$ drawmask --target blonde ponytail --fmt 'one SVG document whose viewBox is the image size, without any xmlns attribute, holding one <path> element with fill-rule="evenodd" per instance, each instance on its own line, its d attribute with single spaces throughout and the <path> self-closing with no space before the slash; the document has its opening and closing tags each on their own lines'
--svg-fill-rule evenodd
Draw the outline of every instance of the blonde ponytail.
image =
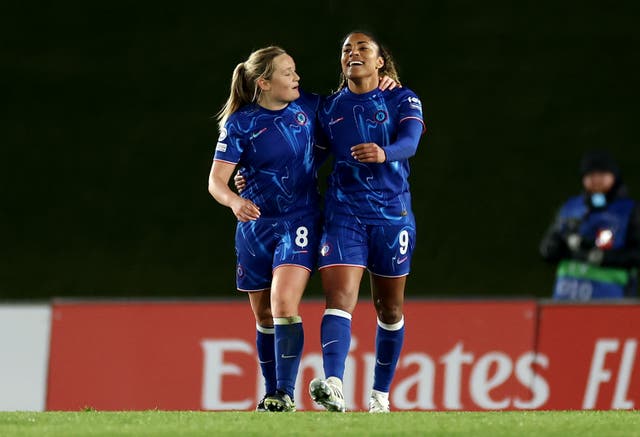
<svg viewBox="0 0 640 437">
<path fill-rule="evenodd" d="M 223 128 L 229 116 L 245 105 L 257 101 L 260 95 L 260 89 L 258 85 L 258 79 L 262 78 L 266 79 L 270 79 L 274 70 L 274 58 L 282 54 L 286 54 L 285 50 L 276 46 L 270 46 L 252 52 L 248 59 L 244 62 L 238 64 L 233 71 L 229 97 L 221 109 L 217 114 L 218 123 L 220 128 Z"/>
</svg>

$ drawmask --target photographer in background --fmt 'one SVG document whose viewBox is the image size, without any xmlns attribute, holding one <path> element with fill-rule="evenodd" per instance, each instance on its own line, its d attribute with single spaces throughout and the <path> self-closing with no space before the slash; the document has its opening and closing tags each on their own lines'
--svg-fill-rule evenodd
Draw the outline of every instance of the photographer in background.
<svg viewBox="0 0 640 437">
<path fill-rule="evenodd" d="M 540 245 L 540 253 L 546 261 L 557 264 L 556 279 L 553 291 L 553 298 L 559 300 L 615 299 L 635 296 L 637 292 L 637 271 L 640 264 L 640 205 L 629 197 L 618 166 L 610 154 L 605 151 L 598 150 L 586 153 L 582 159 L 580 169 L 584 191 L 581 195 L 571 197 L 560 209 Z"/>
</svg>

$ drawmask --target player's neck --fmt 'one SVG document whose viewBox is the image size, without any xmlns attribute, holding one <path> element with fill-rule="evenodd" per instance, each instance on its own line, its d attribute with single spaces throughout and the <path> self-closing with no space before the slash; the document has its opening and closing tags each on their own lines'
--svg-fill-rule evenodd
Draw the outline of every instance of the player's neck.
<svg viewBox="0 0 640 437">
<path fill-rule="evenodd" d="M 257 102 L 259 106 L 268 110 L 274 111 L 278 111 L 284 109 L 290 103 L 272 99 L 264 95 L 264 94 L 259 97 Z"/>
<path fill-rule="evenodd" d="M 379 82 L 379 78 L 376 76 L 367 77 L 354 79 L 348 79 L 348 86 L 349 90 L 355 94 L 364 94 L 374 90 L 378 87 Z"/>
</svg>

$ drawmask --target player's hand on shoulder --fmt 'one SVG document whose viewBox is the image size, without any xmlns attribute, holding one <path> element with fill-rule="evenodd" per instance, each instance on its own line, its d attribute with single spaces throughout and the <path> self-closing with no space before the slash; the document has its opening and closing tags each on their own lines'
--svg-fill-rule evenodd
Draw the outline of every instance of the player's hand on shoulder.
<svg viewBox="0 0 640 437">
<path fill-rule="evenodd" d="M 399 81 L 397 81 L 392 78 L 388 76 L 382 76 L 381 78 L 380 76 L 378 88 L 383 91 L 388 90 L 392 90 L 396 88 L 397 87 L 401 88 L 402 86 Z"/>
<path fill-rule="evenodd" d="M 386 155 L 383 149 L 375 143 L 361 143 L 351 148 L 351 154 L 354 159 L 359 162 L 368 163 L 382 163 L 386 161 Z"/>
<path fill-rule="evenodd" d="M 234 214 L 240 222 L 245 222 L 258 219 L 260 216 L 260 210 L 254 203 L 247 199 L 238 196 L 231 204 L 230 206 Z"/>
</svg>

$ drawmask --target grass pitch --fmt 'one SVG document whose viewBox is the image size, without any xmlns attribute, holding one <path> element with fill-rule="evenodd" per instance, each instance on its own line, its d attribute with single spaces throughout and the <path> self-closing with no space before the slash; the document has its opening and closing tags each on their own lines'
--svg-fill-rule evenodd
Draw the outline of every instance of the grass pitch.
<svg viewBox="0 0 640 437">
<path fill-rule="evenodd" d="M 640 436 L 640 411 L 538 411 L 516 412 L 396 412 L 389 414 L 305 412 L 289 413 L 223 412 L 169 411 L 105 412 L 91 410 L 78 412 L 14 412 L 0 413 L 0 436 L 217 436 L 221 435 L 288 436 L 322 435 L 347 436 L 472 436 L 476 437 L 491 436 L 596 436 L 600 437 L 615 436 L 627 437 Z"/>
</svg>

